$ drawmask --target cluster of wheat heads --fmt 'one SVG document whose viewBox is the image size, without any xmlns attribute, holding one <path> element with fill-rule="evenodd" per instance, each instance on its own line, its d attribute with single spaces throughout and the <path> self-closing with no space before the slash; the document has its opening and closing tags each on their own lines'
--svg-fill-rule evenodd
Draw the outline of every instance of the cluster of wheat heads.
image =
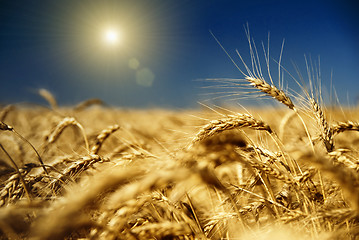
<svg viewBox="0 0 359 240">
<path fill-rule="evenodd" d="M 321 86 L 313 90 L 313 79 L 321 75 L 317 73 L 311 73 L 313 66 L 309 66 L 306 60 L 310 89 L 302 85 L 303 94 L 296 97 L 305 108 L 296 107 L 290 96 L 282 89 L 274 84 L 269 69 L 269 49 L 267 53 L 263 46 L 270 84 L 266 81 L 262 71 L 256 47 L 252 42 L 247 29 L 247 35 L 250 48 L 252 69 L 244 62 L 242 56 L 237 52 L 247 72 L 242 71 L 222 46 L 220 42 L 214 37 L 219 44 L 238 69 L 244 75 L 244 79 L 209 79 L 221 82 L 217 87 L 226 88 L 241 88 L 248 86 L 254 88 L 265 96 L 271 97 L 291 110 L 283 119 L 279 127 L 279 138 L 271 124 L 265 124 L 268 133 L 277 148 L 277 153 L 268 154 L 268 149 L 263 150 L 263 146 L 253 145 L 253 139 L 247 137 L 253 151 L 254 158 L 236 159 L 248 169 L 252 168 L 251 174 L 256 176 L 253 182 L 249 186 L 260 183 L 263 192 L 266 196 L 258 196 L 255 191 L 239 188 L 240 190 L 251 194 L 273 204 L 272 211 L 274 219 L 278 219 L 278 215 L 282 218 L 299 220 L 301 213 L 296 211 L 303 211 L 312 215 L 305 217 L 312 222 L 301 222 L 307 227 L 311 225 L 311 237 L 315 238 L 325 231 L 334 233 L 327 238 L 356 238 L 358 234 L 357 222 L 359 201 L 357 166 L 358 162 L 356 146 L 352 144 L 337 146 L 335 139 L 339 133 L 346 131 L 358 131 L 358 123 L 353 121 L 343 121 L 332 123 L 328 120 L 321 104 Z M 218 120 L 213 120 L 202 128 L 193 139 L 191 146 L 198 141 L 222 132 L 226 129 L 249 127 L 258 130 L 264 130 L 254 124 L 253 117 L 249 116 L 247 125 L 233 123 L 242 121 L 243 116 L 237 113 L 237 122 L 233 116 Z M 301 137 L 297 137 L 294 144 L 283 137 L 285 132 L 297 134 L 294 128 L 292 133 L 288 122 L 296 115 L 303 131 L 307 138 L 306 144 Z M 336 213 L 342 212 L 344 217 L 340 221 L 332 219 L 324 219 L 321 211 L 325 211 L 326 218 L 334 208 Z M 277 210 L 276 203 L 281 203 L 286 208 L 284 213 Z M 234 97 L 243 93 L 238 92 L 229 92 L 227 96 Z M 281 86 L 281 67 L 279 59 L 279 82 Z M 297 216 L 293 218 L 284 215 L 296 212 Z M 333 198 L 339 194 L 336 190 L 340 190 L 341 199 Z M 335 203 L 339 205 L 328 208 L 328 204 Z M 315 131 L 309 131 L 308 125 L 312 125 Z M 343 211 L 352 211 L 349 217 Z M 309 116 L 305 121 L 301 114 Z M 256 122 L 264 125 L 263 121 L 257 120 Z M 322 141 L 322 146 L 316 144 Z M 291 205 L 295 199 L 295 206 Z M 311 135 L 317 135 L 313 139 Z M 259 145 L 263 145 L 263 139 Z M 282 183 L 278 185 L 278 180 Z"/>
<path fill-rule="evenodd" d="M 359 186 L 358 164 L 359 154 L 357 150 L 359 124 L 354 121 L 358 116 L 355 111 L 346 110 L 349 119 L 335 109 L 327 110 L 309 90 L 304 95 L 306 108 L 296 103 L 286 91 L 266 81 L 260 71 L 259 63 L 254 60 L 251 71 L 246 65 L 247 72 L 244 79 L 248 86 L 284 105 L 288 109 L 259 110 L 243 113 L 237 110 L 227 113 L 220 113 L 120 110 L 102 107 L 87 108 L 100 102 L 91 100 L 70 108 L 60 108 L 50 92 L 42 90 L 40 94 L 49 101 L 51 108 L 39 108 L 31 109 L 15 106 L 3 107 L 0 114 L 0 233 L 1 239 L 343 239 L 354 239 L 358 236 Z M 207 114 L 202 118 L 189 118 L 189 114 Z M 194 125 L 200 126 L 196 130 L 187 128 Z"/>
</svg>

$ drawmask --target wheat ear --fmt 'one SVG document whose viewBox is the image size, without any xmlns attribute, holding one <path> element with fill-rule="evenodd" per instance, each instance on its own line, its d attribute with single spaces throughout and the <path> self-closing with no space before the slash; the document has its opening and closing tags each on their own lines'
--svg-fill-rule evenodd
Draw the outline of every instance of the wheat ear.
<svg viewBox="0 0 359 240">
<path fill-rule="evenodd" d="M 333 138 L 333 132 L 329 125 L 327 121 L 324 113 L 319 105 L 315 100 L 314 98 L 310 98 L 310 103 L 316 119 L 318 125 L 321 131 L 321 138 L 326 148 L 327 152 L 330 152 L 334 150 Z"/>
<path fill-rule="evenodd" d="M 58 107 L 58 106 L 57 102 L 55 98 L 51 92 L 45 89 L 42 88 L 38 90 L 38 94 L 46 100 L 50 105 L 53 110 L 57 109 Z"/>
<path fill-rule="evenodd" d="M 15 108 L 15 106 L 13 105 L 7 105 L 7 106 L 3 108 L 0 114 L 0 121 L 4 121 L 7 116 L 9 112 L 13 111 Z"/>
<path fill-rule="evenodd" d="M 298 183 L 289 175 L 287 175 L 279 170 L 272 167 L 267 164 L 254 159 L 247 159 L 252 167 L 264 172 L 265 173 L 269 176 L 271 176 L 285 183 L 290 184 L 294 186 L 298 186 Z"/>
<path fill-rule="evenodd" d="M 89 99 L 79 103 L 79 104 L 74 107 L 74 110 L 77 111 L 81 111 L 88 107 L 92 106 L 93 105 L 103 105 L 104 103 L 101 99 L 93 98 L 91 99 Z"/>
<path fill-rule="evenodd" d="M 65 180 L 70 180 L 74 179 L 83 172 L 90 168 L 92 165 L 100 161 L 104 161 L 102 160 L 104 159 L 97 155 L 89 155 L 91 156 L 87 156 L 83 157 L 65 169 L 65 170 L 58 179 L 54 179 L 50 184 L 53 190 L 56 192 L 61 188 L 61 183 L 65 183 L 67 181 Z"/>
<path fill-rule="evenodd" d="M 249 82 L 251 86 L 253 86 L 262 92 L 265 93 L 270 96 L 287 106 L 291 109 L 294 109 L 294 105 L 292 101 L 289 96 L 286 95 L 283 91 L 284 90 L 279 90 L 278 88 L 273 85 L 268 84 L 267 82 L 262 79 L 258 78 L 250 77 L 248 76 L 244 78 Z"/>
<path fill-rule="evenodd" d="M 229 115 L 225 118 L 211 121 L 207 124 L 203 126 L 193 139 L 189 147 L 188 148 L 192 147 L 195 143 L 203 140 L 214 135 L 224 131 L 233 129 L 238 128 L 248 127 L 257 130 L 261 130 L 269 132 L 267 133 L 272 133 L 270 126 L 263 122 L 254 118 L 248 114 L 239 114 L 234 115 Z"/>
<path fill-rule="evenodd" d="M 89 151 L 89 146 L 88 142 L 84 129 L 80 123 L 76 121 L 77 120 L 72 117 L 66 117 L 58 124 L 54 130 L 47 139 L 48 143 L 54 143 L 58 138 L 66 127 L 72 125 L 76 126 L 81 130 L 87 150 Z"/>
<path fill-rule="evenodd" d="M 109 136 L 120 128 L 120 126 L 116 124 L 116 125 L 111 126 L 106 129 L 103 130 L 96 138 L 95 144 L 92 147 L 90 151 L 90 154 L 97 155 L 103 143 Z"/>
<path fill-rule="evenodd" d="M 333 125 L 332 128 L 333 134 L 338 134 L 345 131 L 359 131 L 359 123 L 350 121 L 346 121 L 348 122 L 339 122 Z"/>
<path fill-rule="evenodd" d="M 350 169 L 352 169 L 358 172 L 359 168 L 357 163 L 349 159 L 345 154 L 347 152 L 351 152 L 347 149 L 336 149 L 328 154 L 333 161 L 334 164 L 342 164 L 346 167 Z"/>
<path fill-rule="evenodd" d="M 253 50 L 249 33 L 250 30 L 246 31 L 249 44 L 253 67 L 257 74 L 255 73 L 253 74 L 244 61 L 241 55 L 236 51 L 242 62 L 247 70 L 247 74 L 242 71 L 236 63 L 216 37 L 211 33 L 214 38 L 229 58 L 232 62 L 237 68 L 245 77 L 245 79 L 249 82 L 251 86 L 253 86 L 262 92 L 272 97 L 288 107 L 293 110 L 301 121 L 308 137 L 311 147 L 314 153 L 314 146 L 310 134 L 306 125 L 304 121 L 295 107 L 290 97 L 285 94 L 283 90 L 278 89 L 276 86 L 268 84 L 262 77 L 256 77 L 258 76 L 262 76 L 258 55 Z M 268 73 L 270 77 L 269 64 L 269 52 L 266 57 Z M 279 66 L 280 69 L 280 63 Z"/>
<path fill-rule="evenodd" d="M 295 107 L 292 101 L 289 96 L 286 95 L 283 90 L 279 90 L 276 86 L 268 84 L 264 79 L 256 77 L 257 78 L 253 77 L 246 76 L 245 79 L 249 82 L 251 86 L 253 86 L 262 92 L 272 97 L 294 111 L 301 121 L 305 130 L 312 148 L 312 149 L 314 153 L 314 146 L 312 142 L 310 134 L 306 125 L 304 121 Z"/>
</svg>

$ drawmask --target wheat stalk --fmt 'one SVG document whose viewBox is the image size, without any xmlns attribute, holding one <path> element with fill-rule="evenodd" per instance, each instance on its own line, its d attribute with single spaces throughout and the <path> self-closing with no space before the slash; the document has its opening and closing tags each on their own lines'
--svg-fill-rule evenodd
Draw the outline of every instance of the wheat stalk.
<svg viewBox="0 0 359 240">
<path fill-rule="evenodd" d="M 279 128 L 279 138 L 283 140 L 285 131 L 288 124 L 294 117 L 295 116 L 297 115 L 295 111 L 288 111 L 288 113 L 282 118 Z"/>
</svg>

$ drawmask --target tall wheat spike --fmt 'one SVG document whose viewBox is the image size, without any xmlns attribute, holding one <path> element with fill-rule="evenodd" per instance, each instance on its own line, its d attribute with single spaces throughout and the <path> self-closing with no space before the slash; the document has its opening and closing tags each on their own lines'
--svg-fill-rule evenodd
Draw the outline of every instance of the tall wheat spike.
<svg viewBox="0 0 359 240">
<path fill-rule="evenodd" d="M 330 152 L 334 150 L 333 135 L 333 131 L 329 125 L 327 121 L 324 113 L 319 105 L 315 100 L 314 98 L 310 98 L 309 100 L 311 104 L 316 120 L 318 127 L 319 125 L 320 130 L 321 138 L 325 146 L 327 151 Z"/>
<path fill-rule="evenodd" d="M 238 65 L 216 37 L 211 33 L 213 37 L 235 66 L 243 75 L 245 78 L 245 80 L 249 82 L 249 85 L 254 87 L 268 96 L 270 96 L 283 104 L 294 111 L 302 123 L 309 140 L 309 142 L 314 153 L 314 146 L 312 141 L 311 136 L 305 123 L 291 99 L 284 91 L 276 87 L 273 83 L 272 78 L 270 73 L 269 60 L 269 53 L 264 51 L 268 74 L 269 79 L 270 79 L 272 84 L 268 84 L 265 80 L 262 73 L 261 65 L 259 61 L 259 57 L 255 46 L 256 45 L 252 46 L 252 40 L 249 33 L 249 27 L 247 26 L 246 32 L 248 43 L 250 48 L 250 52 L 252 65 L 252 69 L 249 68 L 238 51 L 236 52 L 245 68 L 247 72 L 246 74 Z M 281 66 L 279 61 L 278 65 L 279 71 L 279 75 L 278 80 L 281 80 L 280 74 L 281 70 Z"/>
</svg>

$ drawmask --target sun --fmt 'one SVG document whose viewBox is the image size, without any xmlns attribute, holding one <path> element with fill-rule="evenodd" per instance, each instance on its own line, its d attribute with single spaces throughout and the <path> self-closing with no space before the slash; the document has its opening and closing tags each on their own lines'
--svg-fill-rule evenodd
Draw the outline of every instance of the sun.
<svg viewBox="0 0 359 240">
<path fill-rule="evenodd" d="M 103 38 L 104 42 L 108 45 L 115 46 L 113 45 L 118 45 L 121 41 L 121 34 L 119 30 L 115 28 L 107 28 L 103 33 Z"/>
</svg>

